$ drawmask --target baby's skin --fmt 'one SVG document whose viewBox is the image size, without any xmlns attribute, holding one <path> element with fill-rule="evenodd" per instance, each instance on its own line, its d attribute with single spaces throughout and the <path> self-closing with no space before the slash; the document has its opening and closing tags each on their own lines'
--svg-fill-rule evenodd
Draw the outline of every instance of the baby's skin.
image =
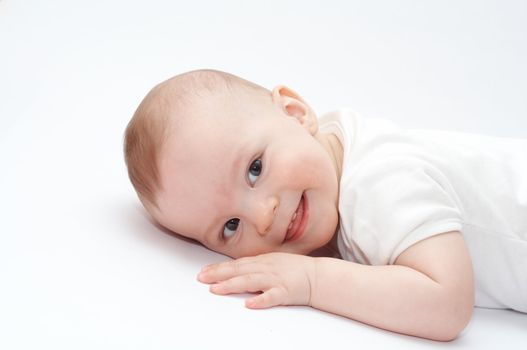
<svg viewBox="0 0 527 350">
<path fill-rule="evenodd" d="M 199 281 L 210 285 L 211 292 L 221 295 L 250 292 L 255 294 L 246 300 L 246 307 L 258 309 L 281 305 L 306 305 L 392 331 L 437 340 L 447 341 L 456 338 L 470 320 L 474 303 L 474 287 L 472 265 L 463 238 L 459 232 L 441 232 L 410 247 L 400 254 L 392 266 L 368 266 L 331 257 L 317 257 L 308 255 L 319 249 L 335 250 L 335 240 L 339 217 L 338 205 L 339 183 L 342 166 L 343 149 L 336 135 L 319 132 L 316 113 L 293 89 L 280 85 L 270 91 L 245 88 L 239 78 L 228 75 L 232 80 L 230 89 L 205 89 L 180 104 L 164 104 L 171 117 L 168 134 L 159 155 L 159 190 L 156 194 L 157 206 L 145 205 L 155 220 L 172 231 L 198 241 L 208 248 L 235 259 L 221 263 L 205 266 L 198 275 Z M 151 104 L 169 99 L 192 79 L 207 79 L 207 75 L 226 74 L 215 71 L 199 71 L 177 76 L 159 85 L 149 98 Z"/>
</svg>

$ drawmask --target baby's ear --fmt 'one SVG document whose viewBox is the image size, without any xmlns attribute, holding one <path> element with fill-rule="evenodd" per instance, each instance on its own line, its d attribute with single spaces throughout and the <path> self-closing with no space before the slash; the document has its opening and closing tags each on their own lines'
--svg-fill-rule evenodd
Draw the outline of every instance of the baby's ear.
<svg viewBox="0 0 527 350">
<path fill-rule="evenodd" d="M 288 116 L 297 119 L 304 128 L 313 135 L 317 134 L 318 126 L 316 115 L 307 103 L 293 90 L 283 85 L 278 85 L 273 89 L 272 94 L 273 102 Z"/>
</svg>

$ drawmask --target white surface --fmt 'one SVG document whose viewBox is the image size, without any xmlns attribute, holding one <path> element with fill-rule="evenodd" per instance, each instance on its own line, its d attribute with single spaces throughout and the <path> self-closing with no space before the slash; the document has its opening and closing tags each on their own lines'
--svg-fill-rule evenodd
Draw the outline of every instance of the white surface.
<svg viewBox="0 0 527 350">
<path fill-rule="evenodd" d="M 468 330 L 456 341 L 443 344 L 390 333 L 305 307 L 284 307 L 254 312 L 243 307 L 243 297 L 216 297 L 194 278 L 202 266 L 225 258 L 201 247 L 165 233 L 147 220 L 128 182 L 122 156 L 122 132 L 142 96 L 158 81 L 188 69 L 207 67 L 230 71 L 269 87 L 284 82 L 300 92 L 319 113 L 341 106 L 350 106 L 366 115 L 388 117 L 403 125 L 454 129 L 498 135 L 527 137 L 527 44 L 526 3 L 521 1 L 372 1 L 266 2 L 232 1 L 189 2 L 165 1 L 4 1 L 0 2 L 0 204 L 0 349 L 205 348 L 333 347 L 402 348 L 522 348 L 527 342 L 527 315 L 512 312 L 477 309 Z"/>
</svg>

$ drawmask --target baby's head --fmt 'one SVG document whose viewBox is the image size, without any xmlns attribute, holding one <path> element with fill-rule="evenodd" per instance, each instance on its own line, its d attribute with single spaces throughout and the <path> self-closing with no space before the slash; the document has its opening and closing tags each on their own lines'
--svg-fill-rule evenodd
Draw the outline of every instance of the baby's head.
<svg viewBox="0 0 527 350">
<path fill-rule="evenodd" d="M 338 159 L 334 151 L 338 142 L 335 136 L 319 132 L 316 115 L 303 99 L 286 86 L 278 86 L 271 91 L 228 73 L 209 70 L 199 70 L 178 75 L 154 87 L 142 101 L 129 124 L 125 134 L 125 158 L 130 179 L 142 203 L 153 218 L 171 231 L 196 240 L 211 249 L 232 257 L 250 256 L 275 251 L 306 254 L 325 245 L 334 235 L 338 221 Z"/>
</svg>

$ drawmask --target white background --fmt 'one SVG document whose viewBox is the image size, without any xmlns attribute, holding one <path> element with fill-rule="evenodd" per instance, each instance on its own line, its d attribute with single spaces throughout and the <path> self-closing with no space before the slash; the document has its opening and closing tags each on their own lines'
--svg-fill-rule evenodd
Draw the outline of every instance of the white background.
<svg viewBox="0 0 527 350">
<path fill-rule="evenodd" d="M 350 107 L 368 116 L 389 118 L 403 126 L 430 127 L 513 137 L 527 137 L 527 1 L 252 1 L 26 1 L 0 0 L 0 349 L 68 349 L 121 348 L 132 349 L 203 348 L 339 347 L 366 348 L 519 348 L 527 345 L 527 316 L 516 312 L 476 309 L 472 322 L 459 339 L 447 345 L 391 333 L 305 307 L 283 307 L 260 311 L 244 309 L 243 296 L 217 297 L 195 279 L 202 265 L 226 259 L 195 244 L 173 236 L 153 225 L 142 210 L 128 181 L 122 155 L 122 137 L 126 124 L 145 93 L 161 80 L 190 69 L 213 68 L 228 71 L 270 88 L 281 82 L 297 90 L 319 114 L 340 107 Z"/>
</svg>

